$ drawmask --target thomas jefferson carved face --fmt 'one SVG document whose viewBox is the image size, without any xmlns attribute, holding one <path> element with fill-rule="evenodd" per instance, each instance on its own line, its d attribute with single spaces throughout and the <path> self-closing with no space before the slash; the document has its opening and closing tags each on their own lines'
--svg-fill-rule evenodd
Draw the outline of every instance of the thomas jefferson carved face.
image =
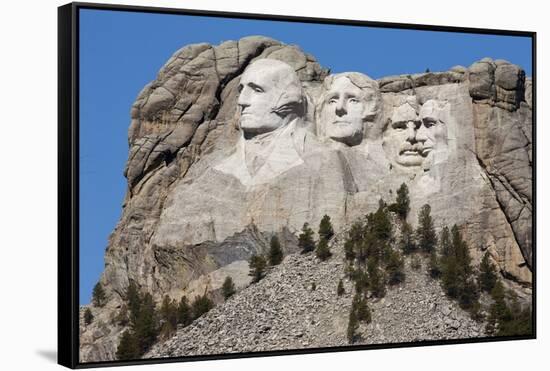
<svg viewBox="0 0 550 371">
<path fill-rule="evenodd" d="M 367 76 L 357 73 L 345 73 L 333 76 L 325 88 L 327 89 L 321 102 L 319 123 L 320 127 L 320 135 L 345 144 L 349 146 L 357 145 L 362 142 L 364 131 L 365 121 L 374 115 L 378 107 L 377 84 Z"/>
<path fill-rule="evenodd" d="M 429 169 L 430 165 L 425 159 L 431 158 L 434 151 L 439 149 L 447 143 L 447 131 L 443 122 L 439 119 L 438 110 L 438 102 L 431 100 L 427 101 L 422 107 L 418 108 L 417 104 L 411 99 L 396 109 L 393 114 L 389 125 L 384 134 L 384 141 L 383 146 L 393 163 L 407 167 L 413 167 L 424 165 L 424 169 Z"/>
<path fill-rule="evenodd" d="M 295 117 L 301 115 L 303 111 L 303 99 L 301 83 L 293 68 L 281 61 L 269 59 L 261 59 L 250 64 L 241 77 L 239 87 L 239 97 L 237 102 L 241 111 L 240 126 L 244 133 L 246 138 L 272 131 L 287 124 Z"/>
</svg>

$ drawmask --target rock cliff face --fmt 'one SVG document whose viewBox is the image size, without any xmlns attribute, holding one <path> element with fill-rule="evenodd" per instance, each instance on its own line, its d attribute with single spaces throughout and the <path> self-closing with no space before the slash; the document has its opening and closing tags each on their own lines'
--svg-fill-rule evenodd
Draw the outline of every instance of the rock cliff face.
<svg viewBox="0 0 550 371">
<path fill-rule="evenodd" d="M 130 280 L 159 300 L 165 293 L 175 298 L 219 289 L 226 275 L 232 276 L 239 288 L 248 285 L 246 260 L 253 254 L 267 251 L 272 233 L 278 235 L 287 254 L 297 251 L 296 235 L 306 221 L 316 227 L 325 213 L 331 217 L 336 230 L 376 208 L 380 198 L 393 203 L 395 191 L 403 182 L 409 186 L 411 201 L 410 223 L 415 225 L 417 212 L 425 202 L 431 205 L 436 228 L 457 223 L 472 250 L 475 264 L 487 249 L 504 277 L 513 281 L 516 289 L 530 293 L 532 254 L 532 147 L 531 84 L 520 67 L 499 60 L 483 59 L 467 68 L 458 66 L 444 72 L 391 76 L 375 81 L 348 78 L 358 89 L 376 91 L 362 100 L 378 102 L 366 119 L 361 144 L 347 145 L 320 134 L 320 106 L 330 98 L 329 71 L 301 49 L 266 37 L 252 36 L 214 46 L 207 44 L 188 45 L 175 53 L 161 69 L 156 79 L 144 88 L 132 106 L 129 133 L 129 155 L 124 173 L 129 183 L 121 218 L 109 239 L 101 282 L 106 289 L 108 303 L 103 310 L 93 309 L 98 323 L 107 323 L 120 304 Z M 248 141 L 239 129 L 241 77 L 248 66 L 261 59 L 279 60 L 291 66 L 302 84 L 304 113 L 274 140 L 261 136 Z M 95 325 L 81 331 L 81 361 L 112 360 L 122 327 Z M 243 180 L 238 163 L 254 148 L 293 149 L 279 154 L 261 175 Z"/>
</svg>

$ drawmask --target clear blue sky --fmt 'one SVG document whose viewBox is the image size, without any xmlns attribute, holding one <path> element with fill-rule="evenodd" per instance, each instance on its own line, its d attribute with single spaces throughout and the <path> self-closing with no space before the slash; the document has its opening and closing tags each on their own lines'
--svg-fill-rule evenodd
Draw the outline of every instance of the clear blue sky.
<svg viewBox="0 0 550 371">
<path fill-rule="evenodd" d="M 154 79 L 159 69 L 177 49 L 188 44 L 203 42 L 214 44 L 251 35 L 265 35 L 289 44 L 297 44 L 305 51 L 315 56 L 320 64 L 333 72 L 360 71 L 374 78 L 396 74 L 422 72 L 428 68 L 432 71 L 444 71 L 455 65 L 468 66 L 475 61 L 487 56 L 496 59 L 505 59 L 521 66 L 531 75 L 531 38 L 502 36 L 348 26 L 295 23 L 291 22 L 247 20 L 85 9 L 80 11 L 80 304 L 90 302 L 91 292 L 104 267 L 104 254 L 108 239 L 121 215 L 121 207 L 126 188 L 126 181 L 122 174 L 128 153 L 127 132 L 130 121 L 130 107 L 144 85 Z"/>
</svg>

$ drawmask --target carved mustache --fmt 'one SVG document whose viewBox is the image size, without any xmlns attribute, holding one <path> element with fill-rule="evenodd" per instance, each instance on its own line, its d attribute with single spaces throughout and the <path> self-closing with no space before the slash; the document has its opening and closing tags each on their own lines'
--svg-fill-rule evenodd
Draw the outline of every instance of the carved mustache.
<svg viewBox="0 0 550 371">
<path fill-rule="evenodd" d="M 418 143 L 412 144 L 408 142 L 404 142 L 400 147 L 399 154 L 400 156 L 406 152 L 416 152 L 420 155 L 425 156 L 433 149 L 431 146 L 428 146 L 424 147 L 422 143 Z"/>
</svg>

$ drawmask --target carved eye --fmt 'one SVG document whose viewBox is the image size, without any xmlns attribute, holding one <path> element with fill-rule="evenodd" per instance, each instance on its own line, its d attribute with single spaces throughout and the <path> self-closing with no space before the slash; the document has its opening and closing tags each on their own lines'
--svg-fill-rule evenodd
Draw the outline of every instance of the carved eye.
<svg viewBox="0 0 550 371">
<path fill-rule="evenodd" d="M 350 103 L 355 104 L 359 103 L 359 100 L 356 98 L 349 98 L 348 101 Z"/>
<path fill-rule="evenodd" d="M 407 129 L 407 123 L 404 121 L 400 121 L 402 122 L 394 122 L 392 125 L 393 129 L 394 129 L 399 131 Z"/>
<path fill-rule="evenodd" d="M 258 93 L 263 93 L 264 91 L 264 89 L 258 85 L 257 85 L 253 83 L 249 83 L 248 86 L 254 91 Z"/>
<path fill-rule="evenodd" d="M 238 92 L 241 93 L 243 89 L 243 85 L 241 84 L 239 84 L 237 90 L 238 88 Z"/>
<path fill-rule="evenodd" d="M 423 125 L 427 128 L 429 128 L 435 125 L 436 123 L 436 122 L 430 119 L 424 119 L 423 121 Z"/>
<path fill-rule="evenodd" d="M 339 101 L 335 98 L 331 98 L 330 100 L 329 98 L 328 104 L 332 105 L 337 104 L 337 101 Z"/>
</svg>

